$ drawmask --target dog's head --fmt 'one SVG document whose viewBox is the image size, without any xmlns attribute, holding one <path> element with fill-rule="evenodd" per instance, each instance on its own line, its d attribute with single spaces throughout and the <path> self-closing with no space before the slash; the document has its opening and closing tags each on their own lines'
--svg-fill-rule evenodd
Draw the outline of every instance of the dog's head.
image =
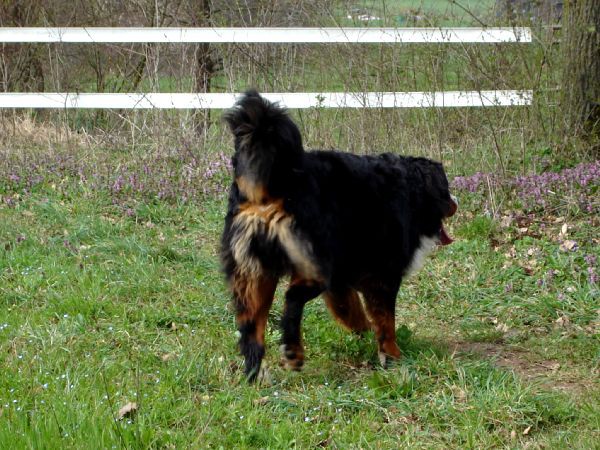
<svg viewBox="0 0 600 450">
<path fill-rule="evenodd" d="M 290 170 L 301 157 L 303 150 L 300 132 L 288 115 L 286 110 L 275 103 L 270 102 L 264 98 L 255 90 L 248 90 L 223 117 L 235 138 L 235 153 L 232 160 L 236 178 L 243 177 L 265 186 L 269 185 L 271 178 L 274 174 L 282 174 Z"/>
</svg>

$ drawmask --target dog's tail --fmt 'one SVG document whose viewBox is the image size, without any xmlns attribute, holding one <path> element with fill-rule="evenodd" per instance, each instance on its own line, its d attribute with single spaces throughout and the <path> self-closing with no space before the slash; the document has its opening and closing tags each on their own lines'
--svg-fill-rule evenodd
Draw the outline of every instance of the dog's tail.
<svg viewBox="0 0 600 450">
<path fill-rule="evenodd" d="M 224 118 L 234 136 L 238 139 L 240 144 L 258 146 L 266 150 L 269 148 L 284 149 L 288 152 L 303 152 L 300 132 L 288 115 L 286 109 L 264 98 L 255 89 L 250 89 L 243 94 L 232 108 L 224 114 Z"/>
</svg>

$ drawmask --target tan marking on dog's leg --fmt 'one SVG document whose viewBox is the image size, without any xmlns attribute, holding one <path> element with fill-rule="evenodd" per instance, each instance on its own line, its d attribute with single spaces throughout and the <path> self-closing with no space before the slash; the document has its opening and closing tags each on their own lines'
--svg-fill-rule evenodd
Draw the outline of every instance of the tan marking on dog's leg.
<svg viewBox="0 0 600 450">
<path fill-rule="evenodd" d="M 265 350 L 265 342 L 264 338 L 267 321 L 268 313 L 272 304 L 277 283 L 276 279 L 262 275 L 258 276 L 249 276 L 245 274 L 236 273 L 232 281 L 232 289 L 237 310 L 236 320 L 240 334 L 239 344 L 241 352 L 245 359 L 245 372 L 251 382 L 256 379 L 259 372 L 261 363 Z"/>
<path fill-rule="evenodd" d="M 327 291 L 324 295 L 325 301 L 328 308 L 336 320 L 349 330 L 356 332 L 363 332 L 371 329 L 371 324 L 366 315 L 358 294 L 354 289 L 349 289 L 343 293 L 334 293 Z"/>
<path fill-rule="evenodd" d="M 365 304 L 373 326 L 378 345 L 379 357 L 383 367 L 386 367 L 389 358 L 396 359 L 401 358 L 401 352 L 396 342 L 395 325 L 395 320 L 394 301 L 390 304 L 377 297 L 367 294 L 365 297 L 366 301 Z"/>
</svg>

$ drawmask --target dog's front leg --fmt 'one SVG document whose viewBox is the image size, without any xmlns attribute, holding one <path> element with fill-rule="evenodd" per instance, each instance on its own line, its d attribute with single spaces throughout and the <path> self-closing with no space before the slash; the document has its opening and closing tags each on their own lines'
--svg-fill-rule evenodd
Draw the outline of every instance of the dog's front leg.
<svg viewBox="0 0 600 450">
<path fill-rule="evenodd" d="M 293 277 L 285 296 L 285 302 L 283 315 L 281 323 L 282 331 L 282 343 L 281 347 L 286 366 L 293 370 L 300 370 L 304 362 L 304 351 L 302 343 L 301 323 L 304 305 L 309 301 L 319 295 L 325 289 L 321 284 L 313 281 Z"/>
<path fill-rule="evenodd" d="M 265 353 L 265 345 L 264 336 L 268 313 L 272 304 L 274 295 L 278 280 L 274 278 L 255 274 L 250 275 L 235 273 L 232 280 L 232 287 L 238 329 L 240 334 L 239 343 L 240 350 L 245 360 L 245 371 L 248 381 L 252 382 L 256 380 L 260 370 L 262 360 Z"/>
</svg>

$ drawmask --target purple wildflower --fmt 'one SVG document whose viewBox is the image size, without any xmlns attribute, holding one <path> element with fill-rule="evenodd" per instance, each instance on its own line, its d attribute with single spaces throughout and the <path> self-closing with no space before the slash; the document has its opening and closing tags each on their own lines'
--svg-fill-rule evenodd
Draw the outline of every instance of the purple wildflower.
<svg viewBox="0 0 600 450">
<path fill-rule="evenodd" d="M 122 175 L 119 175 L 117 179 L 114 182 L 112 186 L 112 191 L 116 193 L 120 192 L 123 188 L 124 184 L 124 179 Z"/>
<path fill-rule="evenodd" d="M 600 183 L 600 160 L 590 163 L 581 163 L 573 168 L 565 169 L 560 172 L 548 172 L 517 177 L 503 182 L 496 174 L 478 172 L 470 176 L 456 176 L 451 184 L 454 189 L 463 190 L 474 193 L 479 191 L 488 185 L 497 186 L 504 185 L 513 189 L 526 208 L 534 208 L 545 207 L 560 198 L 567 197 L 577 202 L 583 210 L 592 213 L 598 208 L 598 203 L 594 201 L 594 187 Z"/>
</svg>

